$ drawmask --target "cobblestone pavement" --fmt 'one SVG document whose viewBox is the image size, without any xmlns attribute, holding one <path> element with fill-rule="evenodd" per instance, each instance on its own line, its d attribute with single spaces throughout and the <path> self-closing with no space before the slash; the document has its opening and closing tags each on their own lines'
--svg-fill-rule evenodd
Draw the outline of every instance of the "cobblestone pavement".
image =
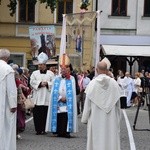
<svg viewBox="0 0 150 150">
<path fill-rule="evenodd" d="M 85 150 L 86 148 L 86 125 L 81 123 L 81 121 L 80 123 L 81 117 L 79 117 L 79 132 L 75 134 L 71 134 L 71 138 L 70 139 L 66 138 L 59 138 L 52 134 L 53 133 L 49 133 L 46 135 L 36 135 L 34 130 L 33 121 L 33 120 L 27 123 L 26 128 L 26 129 L 21 135 L 23 139 L 17 141 L 17 150 Z"/>
<path fill-rule="evenodd" d="M 21 135 L 23 139 L 17 141 L 17 150 L 86 150 L 86 125 L 81 123 L 81 116 L 78 117 L 79 121 L 79 132 L 75 134 L 71 134 L 72 136 L 70 139 L 57 137 L 51 133 L 49 133 L 46 135 L 36 135 L 34 130 L 33 121 L 34 120 L 29 121 L 26 125 L 26 129 Z M 133 126 L 136 110 L 137 109 L 133 107 L 126 110 L 127 115 L 129 119 L 132 130 L 133 135 L 136 147 L 137 150 L 150 150 L 150 131 L 144 130 L 150 127 L 149 125 L 148 118 L 148 112 L 144 110 L 140 110 L 136 126 L 137 129 L 143 129 L 141 130 L 134 131 L 132 127 Z M 129 138 L 125 121 L 125 120 L 122 114 L 121 125 L 121 150 L 130 150 L 130 147 Z"/>
<path fill-rule="evenodd" d="M 143 110 L 143 108 L 141 108 L 139 112 L 136 124 L 136 130 L 132 130 L 135 143 L 136 147 L 137 150 L 150 150 L 150 124 L 149 120 L 148 111 Z M 135 116 L 137 108 L 131 107 L 133 108 L 128 109 L 127 112 L 128 117 L 130 122 L 131 127 L 133 127 L 135 118 Z M 123 138 L 121 141 L 123 142 Z M 122 136 L 124 133 L 123 131 Z"/>
</svg>

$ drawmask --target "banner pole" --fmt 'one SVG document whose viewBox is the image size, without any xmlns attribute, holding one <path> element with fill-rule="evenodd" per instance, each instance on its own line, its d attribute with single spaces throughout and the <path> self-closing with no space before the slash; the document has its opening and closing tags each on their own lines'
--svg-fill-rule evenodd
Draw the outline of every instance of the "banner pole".
<svg viewBox="0 0 150 150">
<path fill-rule="evenodd" d="M 99 63 L 100 53 L 100 12 L 98 9 L 97 14 L 97 33 L 96 46 L 95 59 L 96 57 L 95 66 L 95 76 L 97 76 L 96 68 L 97 66 L 98 61 Z"/>
<path fill-rule="evenodd" d="M 65 53 L 66 53 L 66 14 L 63 14 L 63 20 L 62 31 L 61 36 L 60 49 L 59 60 L 61 56 Z M 60 73 L 60 65 L 59 67 L 59 75 Z"/>
</svg>

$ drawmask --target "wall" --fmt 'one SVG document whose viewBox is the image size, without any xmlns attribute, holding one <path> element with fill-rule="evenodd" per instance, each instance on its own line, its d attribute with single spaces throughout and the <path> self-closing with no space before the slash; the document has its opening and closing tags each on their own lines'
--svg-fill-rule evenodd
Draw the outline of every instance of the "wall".
<svg viewBox="0 0 150 150">
<path fill-rule="evenodd" d="M 31 52 L 29 34 L 28 27 L 34 25 L 49 25 L 54 24 L 56 28 L 56 53 L 59 54 L 59 50 L 62 24 L 60 24 L 54 23 L 56 19 L 56 13 L 55 11 L 53 15 L 50 9 L 45 9 L 45 4 L 40 4 L 38 1 L 35 8 L 35 23 L 19 23 L 18 20 L 18 14 L 16 13 L 12 18 L 9 13 L 9 8 L 6 6 L 9 4 L 9 0 L 2 0 L 2 2 L 0 6 L 0 48 L 7 48 L 13 53 L 26 53 L 25 57 L 26 62 L 25 65 L 27 65 L 27 61 L 32 59 Z M 89 43 L 89 38 L 85 40 L 85 48 L 86 50 L 84 54 L 84 58 L 83 62 L 86 64 L 84 68 L 89 68 L 91 64 L 92 55 L 92 49 L 90 44 Z M 74 4 L 73 9 L 74 13 L 79 13 L 80 11 L 80 6 L 81 0 L 74 0 Z M 70 55 L 74 55 L 74 45 L 72 45 L 71 49 L 69 52 Z M 92 11 L 92 2 L 91 0 L 91 4 L 88 8 L 88 11 Z M 18 12 L 18 6 L 16 11 L 17 12 Z"/>
</svg>

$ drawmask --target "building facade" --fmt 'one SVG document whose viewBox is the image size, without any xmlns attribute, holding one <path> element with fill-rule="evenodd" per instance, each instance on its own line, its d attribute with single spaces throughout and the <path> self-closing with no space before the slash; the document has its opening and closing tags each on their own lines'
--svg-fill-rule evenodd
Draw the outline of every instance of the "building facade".
<svg viewBox="0 0 150 150">
<path fill-rule="evenodd" d="M 96 10 L 101 10 L 101 35 L 100 42 L 102 46 L 105 45 L 113 45 L 118 46 L 118 50 L 120 45 L 121 46 L 128 46 L 125 48 L 127 48 L 132 51 L 134 45 L 135 46 L 140 46 L 141 48 L 141 58 L 142 56 L 142 47 L 146 46 L 150 48 L 150 1 L 148 0 L 123 0 L 125 1 L 119 0 L 95 0 L 93 6 Z M 116 68 L 114 68 L 115 70 L 119 69 L 123 69 L 125 71 L 129 71 L 133 74 L 134 72 L 139 71 L 143 69 L 150 71 L 150 65 L 149 58 L 150 54 L 147 54 L 147 57 L 142 58 L 140 62 L 135 60 L 136 54 L 136 49 L 135 52 L 135 57 L 127 57 L 125 50 L 124 51 L 121 56 L 118 57 L 114 56 L 109 56 L 113 63 Z M 139 66 L 139 62 L 140 64 L 140 69 Z M 118 64 L 118 60 L 120 61 Z M 132 68 L 131 70 L 131 66 L 132 64 Z M 107 54 L 110 55 L 112 54 Z"/>
<path fill-rule="evenodd" d="M 54 25 L 56 32 L 55 38 L 56 46 L 56 54 L 59 55 L 61 37 L 62 27 L 62 14 L 75 13 L 81 13 L 80 4 L 82 0 L 58 0 L 57 6 L 53 14 L 49 8 L 45 8 L 46 4 L 41 4 L 38 2 L 34 6 L 34 1 L 26 0 L 17 0 L 16 13 L 11 17 L 9 9 L 7 6 L 9 4 L 9 0 L 1 0 L 0 11 L 0 48 L 8 48 L 11 52 L 11 59 L 13 59 L 15 63 L 19 64 L 21 66 L 28 66 L 32 61 L 31 49 L 31 45 L 29 35 L 29 27 L 33 26 L 37 26 Z M 88 7 L 88 12 L 100 10 L 101 11 L 100 22 L 100 42 L 101 46 L 106 45 L 114 45 L 119 46 L 128 46 L 128 48 L 132 50 L 131 46 L 150 46 L 150 1 L 148 0 L 89 0 L 90 4 Z M 96 38 L 97 36 L 93 34 L 93 37 L 88 40 L 84 39 L 85 50 L 83 60 L 81 58 L 74 50 L 75 48 L 73 44 L 68 53 L 69 53 L 73 66 L 78 69 L 82 67 L 86 70 L 95 65 L 95 46 L 91 47 L 89 40 L 94 41 L 96 46 Z M 149 61 L 148 58 L 141 62 L 135 60 L 135 57 L 123 57 L 124 53 L 122 57 L 118 56 L 116 60 L 114 57 L 110 57 L 111 61 L 113 61 L 112 66 L 116 70 L 121 69 L 123 66 L 124 71 L 136 72 L 140 69 L 144 69 L 150 71 Z M 138 68 L 139 63 L 141 64 L 141 68 Z M 95 24 L 95 32 L 97 30 Z M 117 62 L 119 58 L 120 63 Z M 110 53 L 105 55 L 111 55 Z M 131 63 L 132 65 L 132 71 L 131 68 Z"/>
<path fill-rule="evenodd" d="M 56 33 L 55 35 L 56 51 L 56 55 L 59 55 L 59 51 L 61 38 L 62 26 L 62 18 L 63 20 L 62 14 L 75 13 L 81 12 L 80 11 L 80 6 L 81 0 L 61 0 L 57 2 L 57 6 L 54 12 L 52 14 L 50 9 L 49 8 L 45 9 L 46 5 L 44 4 L 40 4 L 39 0 L 34 6 L 34 1 L 26 0 L 17 0 L 16 12 L 12 17 L 10 14 L 9 7 L 8 9 L 9 0 L 1 0 L 0 11 L 0 48 L 6 48 L 10 50 L 11 54 L 11 58 L 13 61 L 21 66 L 27 66 L 27 68 L 32 61 L 32 57 L 31 44 L 29 34 L 29 27 L 34 26 L 40 26 L 53 25 L 55 28 Z M 69 54 L 71 58 L 71 60 L 74 66 L 79 68 L 79 64 L 80 58 L 75 52 L 74 54 L 73 49 Z M 88 11 L 92 11 L 92 2 L 91 4 Z M 88 67 L 90 64 L 89 62 Z"/>
</svg>

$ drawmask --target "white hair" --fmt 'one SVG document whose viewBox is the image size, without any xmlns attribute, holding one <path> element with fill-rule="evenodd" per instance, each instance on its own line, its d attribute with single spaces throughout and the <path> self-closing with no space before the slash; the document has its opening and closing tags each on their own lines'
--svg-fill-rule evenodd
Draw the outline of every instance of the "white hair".
<svg viewBox="0 0 150 150">
<path fill-rule="evenodd" d="M 9 58 L 10 56 L 10 51 L 6 49 L 0 49 L 0 59 Z"/>
<path fill-rule="evenodd" d="M 28 73 L 29 71 L 29 69 L 24 67 L 21 67 L 21 69 L 22 69 L 24 73 Z"/>
<path fill-rule="evenodd" d="M 13 70 L 16 70 L 20 67 L 16 64 L 13 64 L 12 66 Z"/>
</svg>

